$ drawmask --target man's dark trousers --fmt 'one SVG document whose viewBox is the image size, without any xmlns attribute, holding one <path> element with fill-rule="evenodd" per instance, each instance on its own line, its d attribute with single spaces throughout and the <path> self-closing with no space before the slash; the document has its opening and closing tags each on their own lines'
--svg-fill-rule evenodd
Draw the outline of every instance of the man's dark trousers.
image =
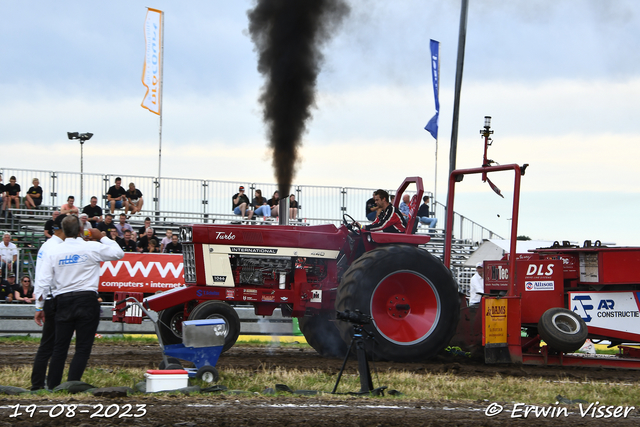
<svg viewBox="0 0 640 427">
<path fill-rule="evenodd" d="M 90 356 L 95 336 L 100 319 L 100 307 L 95 291 L 83 291 L 63 294 L 56 296 L 55 343 L 50 365 L 47 383 L 49 388 L 52 389 L 61 383 L 65 363 L 69 347 L 74 331 L 76 335 L 75 354 L 69 368 L 68 381 L 80 381 Z"/>
<path fill-rule="evenodd" d="M 55 340 L 55 299 L 50 298 L 45 300 L 43 309 L 45 318 L 42 331 L 42 335 L 39 347 L 34 360 L 31 381 L 32 386 L 30 390 L 36 390 L 43 389 L 45 385 L 47 366 L 53 352 Z"/>
</svg>

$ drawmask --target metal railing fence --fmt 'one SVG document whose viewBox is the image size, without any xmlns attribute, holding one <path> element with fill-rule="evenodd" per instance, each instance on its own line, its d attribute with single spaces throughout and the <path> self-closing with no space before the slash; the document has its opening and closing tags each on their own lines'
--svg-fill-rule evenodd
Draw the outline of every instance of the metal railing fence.
<svg viewBox="0 0 640 427">
<path fill-rule="evenodd" d="M 184 213 L 187 217 L 206 222 L 215 217 L 232 213 L 232 196 L 238 192 L 238 187 L 242 185 L 247 189 L 247 194 L 252 201 L 255 196 L 255 189 L 261 189 L 263 197 L 269 199 L 277 189 L 277 184 L 164 177 L 160 179 L 156 177 L 124 174 L 107 174 L 66 172 L 43 170 L 0 168 L 4 184 L 8 183 L 10 177 L 14 175 L 21 186 L 21 196 L 25 195 L 31 185 L 33 178 L 38 178 L 43 189 L 43 205 L 58 206 L 66 203 L 68 196 L 73 195 L 79 208 L 89 204 L 90 197 L 95 196 L 99 198 L 99 203 L 104 209 L 107 205 L 106 193 L 117 177 L 122 178 L 122 185 L 126 190 L 131 181 L 143 194 L 145 212 L 155 212 L 158 217 L 169 212 Z M 366 202 L 376 189 L 351 187 L 304 185 L 295 184 L 290 187 L 300 206 L 299 218 L 307 218 L 308 223 L 339 222 L 345 213 L 360 221 L 366 222 L 365 211 Z M 454 236 L 459 239 L 480 242 L 484 239 L 500 236 L 468 218 L 456 213 L 454 217 Z M 445 205 L 432 200 L 432 211 L 439 220 L 437 228 L 441 229 L 445 227 Z M 83 194 L 80 194 L 81 178 L 83 182 Z M 396 191 L 391 189 L 390 195 Z"/>
</svg>

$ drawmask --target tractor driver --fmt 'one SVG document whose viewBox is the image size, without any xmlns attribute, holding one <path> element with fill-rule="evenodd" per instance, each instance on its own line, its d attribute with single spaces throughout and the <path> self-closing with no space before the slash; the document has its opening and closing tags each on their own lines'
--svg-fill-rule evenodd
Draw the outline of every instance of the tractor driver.
<svg viewBox="0 0 640 427">
<path fill-rule="evenodd" d="M 380 189 L 374 192 L 374 201 L 376 205 L 380 210 L 378 215 L 372 223 L 363 227 L 364 230 L 371 231 L 378 231 L 398 233 L 405 233 L 407 224 L 405 218 L 399 210 L 389 202 L 389 195 L 385 190 Z M 360 228 L 360 224 L 356 222 L 355 225 Z"/>
</svg>

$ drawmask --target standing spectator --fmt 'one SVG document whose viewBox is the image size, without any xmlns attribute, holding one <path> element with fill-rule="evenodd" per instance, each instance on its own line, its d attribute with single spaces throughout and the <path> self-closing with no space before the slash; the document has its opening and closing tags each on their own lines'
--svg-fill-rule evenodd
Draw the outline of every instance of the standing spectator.
<svg viewBox="0 0 640 427">
<path fill-rule="evenodd" d="M 167 244 L 164 249 L 164 253 L 182 253 L 182 248 L 181 243 L 179 243 L 178 235 L 177 234 L 172 236 L 172 240 L 171 243 Z"/>
<path fill-rule="evenodd" d="M 119 209 L 124 206 L 126 213 L 129 208 L 129 203 L 126 196 L 126 191 L 121 185 L 121 178 L 117 177 L 115 180 L 115 185 L 111 186 L 107 193 L 107 198 L 109 205 L 111 214 L 114 214 L 115 209 Z"/>
<path fill-rule="evenodd" d="M 83 208 L 82 212 L 88 214 L 88 219 L 92 226 L 92 227 L 96 228 L 97 224 L 102 221 L 103 212 L 101 207 L 97 205 L 98 200 L 96 196 L 92 196 L 90 200 L 90 204 Z"/>
<path fill-rule="evenodd" d="M 235 215 L 239 215 L 242 219 L 246 215 L 248 216 L 248 220 L 251 220 L 253 215 L 253 211 L 249 209 L 250 203 L 249 198 L 245 194 L 245 190 L 244 186 L 239 186 L 239 192 L 234 195 L 232 199 L 232 208 Z"/>
<path fill-rule="evenodd" d="M 6 209 L 7 207 L 11 208 L 11 202 L 14 201 L 16 209 L 20 209 L 20 198 L 19 194 L 21 189 L 19 184 L 16 183 L 16 177 L 11 175 L 10 179 L 10 183 L 3 188 L 6 193 L 3 204 L 3 209 Z"/>
<path fill-rule="evenodd" d="M 126 230 L 133 231 L 133 229 L 130 224 L 126 222 L 127 218 L 126 214 L 122 213 L 119 217 L 119 223 L 115 225 L 118 235 L 119 238 L 124 238 L 124 231 Z"/>
<path fill-rule="evenodd" d="M 27 276 L 23 276 L 21 280 L 20 284 L 15 291 L 14 298 L 17 302 L 18 301 L 24 302 L 30 304 L 35 301 L 33 294 L 34 292 L 34 288 L 31 282 L 31 278 Z"/>
<path fill-rule="evenodd" d="M 55 286 L 54 296 L 56 296 L 56 338 L 47 380 L 49 389 L 53 389 L 60 384 L 69 347 L 74 331 L 76 336 L 75 354 L 69 368 L 68 381 L 80 381 L 90 356 L 96 331 L 100 320 L 100 306 L 97 293 L 100 273 L 100 265 L 101 261 L 117 260 L 123 257 L 124 253 L 116 243 L 107 238 L 101 237 L 100 242 L 86 242 L 79 238 L 80 222 L 77 217 L 66 217 L 61 224 L 66 238 L 64 242 L 54 247 L 41 261 L 45 264 L 41 267 L 42 285 L 45 289 L 50 285 Z M 79 262 L 69 263 L 60 261 L 70 259 L 72 256 Z M 91 237 L 100 238 L 100 233 L 94 229 Z"/>
<path fill-rule="evenodd" d="M 128 202 L 128 207 L 130 210 L 131 215 L 139 214 L 142 209 L 144 203 L 143 196 L 140 190 L 136 189 L 134 182 L 129 184 L 129 189 L 126 193 L 126 197 Z"/>
<path fill-rule="evenodd" d="M 299 203 L 295 200 L 295 196 L 296 195 L 292 194 L 289 197 L 290 202 L 289 209 L 289 218 L 292 220 L 296 220 L 299 207 Z"/>
<path fill-rule="evenodd" d="M 120 246 L 123 250 L 125 252 L 137 252 L 136 246 L 136 242 L 132 239 L 132 231 L 128 230 L 125 230 L 123 239 L 119 241 Z"/>
<path fill-rule="evenodd" d="M 47 221 L 44 226 L 44 234 L 48 240 L 50 238 L 54 235 L 54 226 L 56 218 L 61 214 L 58 210 L 55 210 L 52 215 L 52 218 Z"/>
<path fill-rule="evenodd" d="M 469 306 L 477 306 L 480 304 L 484 291 L 483 266 L 483 262 L 478 262 L 476 265 L 476 272 L 470 281 L 470 285 Z"/>
<path fill-rule="evenodd" d="M 89 240 L 91 235 L 91 231 L 89 231 L 93 228 L 91 224 L 88 220 L 88 215 L 85 213 L 81 213 L 79 217 L 81 221 L 81 232 L 84 239 L 85 240 Z"/>
<path fill-rule="evenodd" d="M 164 248 L 165 248 L 167 244 L 171 243 L 172 237 L 173 234 L 171 229 L 168 229 L 167 228 L 165 237 L 161 240 L 160 245 L 160 252 L 164 252 Z"/>
<path fill-rule="evenodd" d="M 32 181 L 33 186 L 29 188 L 26 194 L 25 199 L 25 207 L 28 209 L 34 209 L 40 206 L 42 202 L 43 192 L 42 188 L 39 186 L 39 182 L 38 178 L 34 178 Z"/>
<path fill-rule="evenodd" d="M 18 251 L 16 245 L 11 242 L 11 235 L 5 231 L 2 241 L 0 244 L 0 265 L 2 273 L 2 277 L 7 277 L 7 272 L 14 272 L 15 264 L 17 260 Z M 15 281 L 15 275 L 14 278 Z"/>
<path fill-rule="evenodd" d="M 254 214 L 257 216 L 262 216 L 267 218 L 271 218 L 271 209 L 266 200 L 262 195 L 261 189 L 257 189 L 255 193 L 257 197 L 254 197 L 252 204 L 255 209 Z"/>
<path fill-rule="evenodd" d="M 56 218 L 55 225 L 56 230 L 54 235 L 40 247 L 37 257 L 38 261 L 36 264 L 36 278 L 34 286 L 34 295 L 36 311 L 34 318 L 35 323 L 42 328 L 41 341 L 34 360 L 31 378 L 32 390 L 38 390 L 45 388 L 46 373 L 49 360 L 52 354 L 55 341 L 55 301 L 53 297 L 53 283 L 46 289 L 42 287 L 40 279 L 40 270 L 43 264 L 41 261 L 52 248 L 63 242 L 64 235 L 61 229 L 61 222 L 67 215 L 61 215 Z"/>
<path fill-rule="evenodd" d="M 154 230 L 150 227 L 146 230 L 145 234 L 140 237 L 137 244 L 137 248 L 138 252 L 149 252 L 149 240 L 155 240 L 155 246 L 158 247 L 159 245 L 157 240 L 154 235 Z"/>
<path fill-rule="evenodd" d="M 74 202 L 75 200 L 74 196 L 70 195 L 67 200 L 67 203 L 62 205 L 60 209 L 60 213 L 63 214 L 67 214 L 76 215 L 76 217 L 79 213 L 79 211 L 78 207 L 74 206 Z"/>
<path fill-rule="evenodd" d="M 277 192 L 276 190 L 273 194 L 272 198 L 267 201 L 269 202 L 267 202 L 270 207 L 271 211 L 271 215 L 274 217 L 278 217 L 279 213 L 279 199 L 280 199 L 278 190 Z"/>
<path fill-rule="evenodd" d="M 420 207 L 417 214 L 420 223 L 428 225 L 430 229 L 434 229 L 437 223 L 437 218 L 430 217 L 429 200 L 429 196 L 423 196 L 423 203 Z"/>
<path fill-rule="evenodd" d="M 372 221 L 374 221 L 378 214 L 378 208 L 374 200 L 374 197 L 373 197 L 366 201 L 366 216 L 367 220 Z"/>
</svg>

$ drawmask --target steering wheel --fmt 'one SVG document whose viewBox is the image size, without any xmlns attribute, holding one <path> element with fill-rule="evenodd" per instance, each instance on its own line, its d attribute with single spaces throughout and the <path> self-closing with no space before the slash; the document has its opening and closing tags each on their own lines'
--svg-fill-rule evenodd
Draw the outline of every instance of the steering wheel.
<svg viewBox="0 0 640 427">
<path fill-rule="evenodd" d="M 343 224 L 347 227 L 349 231 L 353 232 L 356 236 L 361 234 L 361 229 L 360 224 L 356 222 L 354 218 L 347 214 L 343 214 Z"/>
</svg>

